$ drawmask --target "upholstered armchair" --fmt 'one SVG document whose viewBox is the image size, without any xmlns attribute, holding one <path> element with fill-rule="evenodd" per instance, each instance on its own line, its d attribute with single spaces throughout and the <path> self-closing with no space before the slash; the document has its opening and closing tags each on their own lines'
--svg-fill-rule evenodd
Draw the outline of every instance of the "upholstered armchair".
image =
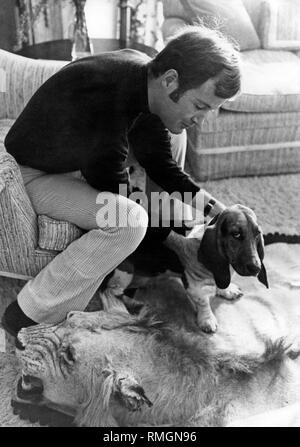
<svg viewBox="0 0 300 447">
<path fill-rule="evenodd" d="M 55 220 L 43 215 L 39 216 L 35 213 L 25 189 L 18 165 L 12 156 L 5 151 L 4 139 L 9 129 L 30 98 L 40 85 L 44 82 L 67 62 L 61 61 L 33 60 L 0 50 L 0 185 L 0 275 L 25 279 L 33 277 L 55 257 L 58 253 L 66 248 L 72 241 L 81 236 L 82 230 L 70 223 Z"/>
</svg>

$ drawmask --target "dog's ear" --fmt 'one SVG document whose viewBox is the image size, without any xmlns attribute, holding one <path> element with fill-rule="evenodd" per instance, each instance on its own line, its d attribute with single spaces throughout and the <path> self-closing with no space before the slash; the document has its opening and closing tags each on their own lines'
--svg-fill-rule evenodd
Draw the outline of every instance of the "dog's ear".
<svg viewBox="0 0 300 447">
<path fill-rule="evenodd" d="M 264 243 L 263 236 L 261 233 L 258 238 L 257 245 L 257 250 L 261 263 L 261 269 L 257 277 L 260 282 L 265 285 L 266 288 L 270 288 L 269 287 L 267 276 L 267 273 L 265 267 L 263 263 L 264 255 Z"/>
<path fill-rule="evenodd" d="M 231 280 L 229 264 L 228 262 L 222 254 L 220 248 L 221 241 L 219 240 L 222 236 L 220 226 L 224 224 L 225 217 L 219 214 L 218 218 L 214 218 L 212 222 L 207 227 L 204 233 L 198 252 L 198 258 L 201 263 L 203 263 L 206 268 L 212 272 L 217 288 L 224 289 L 229 286 Z"/>
<path fill-rule="evenodd" d="M 269 288 L 268 279 L 267 280 L 267 275 L 265 267 L 263 263 L 261 263 L 261 269 L 257 277 L 260 282 L 266 286 L 266 288 Z"/>
</svg>

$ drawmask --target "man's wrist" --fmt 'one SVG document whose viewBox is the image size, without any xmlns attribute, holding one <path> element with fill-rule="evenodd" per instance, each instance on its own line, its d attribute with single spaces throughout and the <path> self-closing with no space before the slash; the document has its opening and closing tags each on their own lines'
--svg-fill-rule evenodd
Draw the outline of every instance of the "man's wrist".
<svg viewBox="0 0 300 447">
<path fill-rule="evenodd" d="M 210 217 L 212 218 L 217 215 L 221 213 L 226 208 L 224 204 L 214 199 L 212 199 L 208 202 L 207 207 L 207 211 L 206 215 L 204 212 L 204 217 Z"/>
<path fill-rule="evenodd" d="M 209 217 L 213 217 L 221 212 L 226 208 L 225 205 L 216 199 L 210 194 L 203 189 L 201 189 L 196 195 L 193 200 L 193 206 L 198 212 L 203 213 L 203 217 L 205 218 Z"/>
<path fill-rule="evenodd" d="M 214 207 L 216 203 L 216 200 L 212 198 L 208 201 L 208 202 L 204 207 L 204 217 L 207 217 L 212 211 L 212 210 Z"/>
</svg>

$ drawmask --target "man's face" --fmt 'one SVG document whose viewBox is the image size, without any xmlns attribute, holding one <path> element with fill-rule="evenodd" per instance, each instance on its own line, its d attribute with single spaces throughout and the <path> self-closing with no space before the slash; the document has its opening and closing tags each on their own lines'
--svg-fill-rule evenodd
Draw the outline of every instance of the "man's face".
<svg viewBox="0 0 300 447">
<path fill-rule="evenodd" d="M 226 99 L 215 96 L 215 80 L 211 79 L 208 80 L 199 87 L 185 91 L 179 98 L 177 102 L 174 102 L 170 96 L 173 92 L 177 90 L 178 84 L 177 80 L 175 79 L 168 84 L 165 84 L 165 90 L 166 94 L 162 101 L 159 115 L 164 124 L 172 133 L 177 134 L 181 133 L 185 129 L 190 127 L 195 124 L 200 124 L 209 112 L 216 110 L 226 101 Z"/>
</svg>

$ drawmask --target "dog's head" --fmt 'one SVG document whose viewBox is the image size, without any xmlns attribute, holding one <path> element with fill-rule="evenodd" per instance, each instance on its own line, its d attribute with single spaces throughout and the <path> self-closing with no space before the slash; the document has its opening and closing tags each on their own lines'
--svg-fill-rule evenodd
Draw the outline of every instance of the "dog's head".
<svg viewBox="0 0 300 447">
<path fill-rule="evenodd" d="M 240 276 L 257 276 L 259 280 L 268 288 L 267 274 L 263 263 L 264 253 L 264 245 L 262 232 L 257 223 L 256 214 L 249 208 L 238 204 L 227 208 L 212 220 L 204 232 L 199 251 L 199 259 L 213 274 L 217 287 L 222 288 L 228 287 L 230 283 L 230 275 L 229 264 Z"/>
</svg>

